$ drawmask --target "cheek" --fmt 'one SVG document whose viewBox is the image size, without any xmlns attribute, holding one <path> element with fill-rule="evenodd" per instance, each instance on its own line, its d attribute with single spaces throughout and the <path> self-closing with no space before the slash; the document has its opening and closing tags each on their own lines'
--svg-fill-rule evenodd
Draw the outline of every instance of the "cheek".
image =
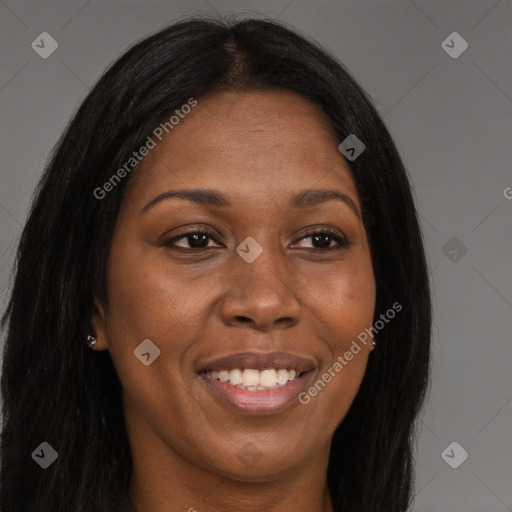
<svg viewBox="0 0 512 512">
<path fill-rule="evenodd" d="M 348 350 L 354 340 L 358 340 L 359 335 L 372 326 L 375 309 L 375 298 L 376 290 L 372 274 L 371 278 L 366 274 L 359 274 L 345 282 L 340 291 L 340 301 L 336 304 L 337 308 L 337 312 L 333 314 L 337 320 L 340 334 L 339 342 L 336 347 L 339 352 Z M 362 348 L 368 347 L 370 346 L 362 344 Z"/>
<path fill-rule="evenodd" d="M 215 290 L 220 277 L 208 272 L 205 279 L 190 280 L 188 275 L 172 266 L 162 253 L 151 248 L 132 252 L 124 245 L 113 246 L 107 284 L 109 291 L 107 333 L 109 348 L 119 373 L 125 374 L 134 370 L 141 371 L 140 363 L 133 355 L 134 351 L 144 340 L 149 339 L 160 351 L 156 365 L 165 368 L 181 368 L 185 356 L 203 329 L 209 313 L 208 302 Z M 178 371 L 174 377 L 178 378 Z"/>
<path fill-rule="evenodd" d="M 137 330 L 139 335 L 146 336 L 159 327 L 168 328 L 172 321 L 174 316 L 182 314 L 184 308 L 183 301 L 183 290 L 176 275 L 172 276 L 167 269 L 147 255 L 140 253 L 132 253 L 121 247 L 112 251 L 111 261 L 108 276 L 109 302 L 110 310 L 117 320 L 124 322 Z"/>
<path fill-rule="evenodd" d="M 180 285 L 153 265 L 149 259 L 140 254 L 133 254 L 122 245 L 113 246 L 109 267 L 107 285 L 109 289 L 106 330 L 108 347 L 119 375 L 143 371 L 145 367 L 141 363 L 134 355 L 134 351 L 139 347 L 144 340 L 149 339 L 160 351 L 160 364 L 166 357 L 176 358 L 167 345 L 169 340 L 173 340 L 172 347 L 178 348 L 181 328 L 180 320 L 184 315 L 183 301 L 180 301 Z M 150 364 L 154 367 L 159 365 Z"/>
<path fill-rule="evenodd" d="M 371 328 L 374 316 L 376 287 L 371 265 L 362 261 L 356 265 L 347 266 L 345 271 L 325 281 L 329 285 L 324 285 L 314 299 L 322 308 L 316 310 L 320 316 L 319 327 L 322 338 L 327 341 L 327 349 L 324 364 L 307 392 L 309 396 L 304 397 L 304 403 L 308 400 L 317 401 L 316 406 L 324 411 L 321 415 L 326 419 L 328 430 L 335 429 L 349 409 L 356 395 L 363 378 L 372 346 L 371 338 L 364 330 Z"/>
<path fill-rule="evenodd" d="M 363 257 L 359 260 L 343 266 L 339 272 L 325 277 L 323 286 L 319 287 L 313 299 L 316 305 L 314 310 L 321 321 L 321 327 L 324 338 L 329 340 L 330 355 L 332 359 L 350 349 L 353 340 L 357 340 L 358 336 L 372 325 L 375 310 L 376 288 L 372 267 Z M 362 349 L 371 347 L 371 341 L 366 346 L 362 343 Z"/>
</svg>

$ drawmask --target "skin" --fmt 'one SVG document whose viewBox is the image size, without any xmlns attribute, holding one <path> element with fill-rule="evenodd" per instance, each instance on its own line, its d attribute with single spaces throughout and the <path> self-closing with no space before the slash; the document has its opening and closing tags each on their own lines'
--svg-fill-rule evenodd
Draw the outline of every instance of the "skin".
<svg viewBox="0 0 512 512">
<path fill-rule="evenodd" d="M 314 359 L 313 385 L 373 321 L 376 287 L 358 193 L 346 161 L 338 149 L 339 141 L 319 107 L 290 92 L 222 93 L 198 100 L 198 104 L 144 159 L 130 177 L 113 236 L 107 272 L 108 297 L 93 319 L 98 341 L 94 350 L 109 350 L 123 387 L 123 403 L 134 467 L 128 495 L 137 510 L 146 512 L 187 511 L 332 511 L 326 476 L 331 437 L 352 403 L 362 381 L 372 344 L 368 343 L 306 406 L 296 401 L 281 412 L 256 416 L 234 411 L 213 396 L 196 373 L 199 362 L 242 351 L 287 351 Z M 174 198 L 159 202 L 142 214 L 143 207 L 166 190 L 196 188 L 217 190 L 228 196 L 233 206 L 222 208 Z M 343 201 L 333 200 L 298 210 L 286 206 L 292 194 L 308 188 L 338 190 L 354 201 L 359 217 Z M 195 253 L 187 236 L 165 247 L 164 242 L 199 227 L 209 227 L 215 233 Z M 330 226 L 354 243 L 348 248 L 325 250 L 339 245 L 332 237 L 323 245 L 307 234 Z M 146 367 L 132 353 L 144 339 L 150 339 L 161 351 L 159 358 Z M 264 250 L 251 264 L 238 255 L 235 248 L 250 235 Z M 250 442 L 256 455 L 250 462 L 237 456 Z"/>
</svg>

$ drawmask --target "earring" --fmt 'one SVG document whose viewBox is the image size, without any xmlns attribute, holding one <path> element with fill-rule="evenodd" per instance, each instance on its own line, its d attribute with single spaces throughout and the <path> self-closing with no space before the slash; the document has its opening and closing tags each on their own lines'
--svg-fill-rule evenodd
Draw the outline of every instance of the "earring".
<svg viewBox="0 0 512 512">
<path fill-rule="evenodd" d="M 97 340 L 94 336 L 88 335 L 87 338 L 87 346 L 92 349 L 97 342 Z"/>
<path fill-rule="evenodd" d="M 376 343 L 373 339 L 372 341 L 374 349 L 376 347 Z"/>
</svg>

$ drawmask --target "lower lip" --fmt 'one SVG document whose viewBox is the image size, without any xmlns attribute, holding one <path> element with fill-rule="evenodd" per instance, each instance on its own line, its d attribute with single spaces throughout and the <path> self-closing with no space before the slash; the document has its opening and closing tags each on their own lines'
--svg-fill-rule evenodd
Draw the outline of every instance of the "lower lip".
<svg viewBox="0 0 512 512">
<path fill-rule="evenodd" d="M 312 370 L 305 373 L 299 377 L 278 388 L 266 390 L 249 391 L 237 387 L 231 384 L 220 381 L 207 374 L 201 374 L 200 376 L 206 384 L 208 389 L 218 398 L 224 403 L 237 411 L 247 414 L 270 414 L 280 412 L 292 403 L 297 400 L 298 395 L 307 388 L 308 382 L 313 372 Z"/>
</svg>

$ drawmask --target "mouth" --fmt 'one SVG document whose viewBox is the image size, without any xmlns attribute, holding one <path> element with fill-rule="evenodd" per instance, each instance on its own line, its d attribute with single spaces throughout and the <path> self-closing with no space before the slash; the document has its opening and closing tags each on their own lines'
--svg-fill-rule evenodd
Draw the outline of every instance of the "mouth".
<svg viewBox="0 0 512 512">
<path fill-rule="evenodd" d="M 232 370 L 209 371 L 203 372 L 206 376 L 218 381 L 229 384 L 243 390 L 250 391 L 261 391 L 273 389 L 277 389 L 298 378 L 305 374 L 305 371 L 299 372 L 295 369 L 277 369 L 273 368 L 261 370 L 247 368 L 242 370 L 241 368 L 230 369 Z"/>
<path fill-rule="evenodd" d="M 309 359 L 296 356 L 291 354 L 274 352 L 265 354 L 255 353 L 246 353 L 236 354 L 209 362 L 205 362 L 198 374 L 208 391 L 218 400 L 232 409 L 247 414 L 274 414 L 281 411 L 296 401 L 300 392 L 307 388 L 308 383 L 315 370 L 315 362 Z"/>
</svg>

